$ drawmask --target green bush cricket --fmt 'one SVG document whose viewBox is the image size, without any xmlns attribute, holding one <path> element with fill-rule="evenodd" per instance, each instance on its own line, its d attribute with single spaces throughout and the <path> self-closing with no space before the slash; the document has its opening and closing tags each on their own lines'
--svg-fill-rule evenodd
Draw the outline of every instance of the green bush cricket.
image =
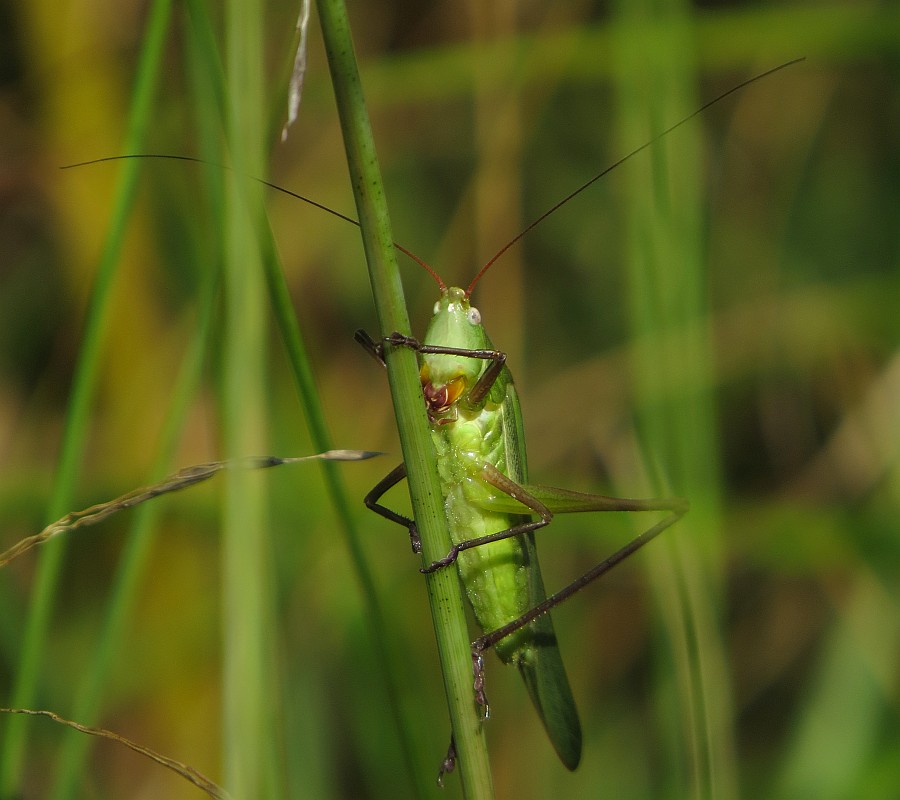
<svg viewBox="0 0 900 800">
<path fill-rule="evenodd" d="M 487 719 L 489 708 L 484 688 L 484 652 L 493 647 L 503 662 L 516 664 L 557 754 L 568 769 L 575 770 L 581 760 L 582 736 L 577 711 L 548 612 L 604 574 L 679 520 L 689 507 L 682 498 L 644 499 L 617 498 L 529 484 L 522 418 L 518 396 L 503 352 L 495 349 L 470 298 L 478 282 L 503 253 L 556 210 L 618 166 L 726 96 L 795 62 L 789 62 L 745 81 L 705 105 L 598 174 L 549 209 L 503 247 L 480 270 L 467 288 L 449 287 L 431 267 L 401 247 L 436 279 L 441 293 L 422 341 L 394 332 L 377 344 L 362 330 L 355 338 L 382 363 L 386 347 L 408 347 L 419 353 L 420 375 L 432 433 L 452 547 L 447 556 L 424 567 L 423 574 L 455 564 L 476 619 L 485 633 L 472 643 L 474 697 Z M 554 514 L 590 511 L 667 511 L 665 517 L 576 580 L 547 598 L 536 555 L 534 532 L 551 523 Z M 403 463 L 376 485 L 364 501 L 377 514 L 408 528 L 414 552 L 422 551 L 414 521 L 380 504 L 381 497 L 407 475 Z M 440 773 L 454 769 L 453 741 Z"/>
<path fill-rule="evenodd" d="M 687 511 L 687 503 L 679 498 L 638 500 L 585 494 L 551 487 L 529 485 L 521 410 L 504 352 L 495 350 L 468 295 L 474 284 L 466 290 L 441 284 L 441 295 L 422 343 L 395 333 L 384 341 L 390 346 L 413 347 L 421 356 L 421 374 L 453 547 L 446 557 L 425 567 L 424 574 L 455 563 L 476 619 L 486 633 L 472 643 L 475 698 L 487 718 L 489 709 L 484 689 L 483 652 L 493 647 L 503 661 L 518 666 L 532 701 L 563 764 L 573 771 L 581 759 L 582 739 L 578 715 L 548 612 L 621 561 L 678 520 Z M 653 511 L 670 511 L 666 517 L 589 572 L 549 598 L 545 594 L 535 548 L 534 531 L 549 525 L 555 513 L 598 511 Z M 421 550 L 414 522 L 379 504 L 380 496 L 406 476 L 405 464 L 397 467 L 366 496 L 366 505 L 381 515 L 408 528 L 415 553 Z M 376 345 L 361 331 L 356 337 L 379 357 L 385 345 Z"/>
<path fill-rule="evenodd" d="M 802 59 L 797 59 L 755 76 L 728 90 L 609 166 L 555 204 L 499 250 L 478 273 L 466 289 L 448 287 L 435 271 L 404 247 L 395 246 L 426 269 L 437 280 L 441 295 L 422 341 L 394 332 L 378 342 L 359 330 L 355 338 L 381 362 L 388 347 L 408 347 L 419 353 L 424 399 L 428 409 L 453 547 L 445 557 L 422 568 L 425 574 L 455 564 L 483 634 L 472 642 L 473 696 L 486 718 L 490 712 L 484 687 L 484 651 L 494 648 L 503 662 L 516 664 L 552 743 L 564 765 L 573 771 L 580 761 L 582 745 L 579 719 L 548 612 L 615 566 L 680 519 L 687 512 L 687 502 L 681 498 L 631 499 L 587 494 L 529 483 L 520 406 L 504 353 L 494 348 L 482 324 L 480 312 L 470 304 L 471 294 L 482 277 L 501 256 L 541 222 L 602 177 L 727 96 Z M 589 511 L 665 511 L 666 516 L 579 578 L 548 597 L 545 592 L 536 556 L 534 532 L 550 524 L 554 514 Z M 421 551 L 414 521 L 380 504 L 381 495 L 406 477 L 406 466 L 401 464 L 375 486 L 365 499 L 367 507 L 408 529 L 414 551 Z M 260 182 L 357 225 L 355 220 L 273 183 Z M 441 773 L 453 769 L 453 741 Z M 192 157 L 162 156 L 195 162 Z"/>
</svg>

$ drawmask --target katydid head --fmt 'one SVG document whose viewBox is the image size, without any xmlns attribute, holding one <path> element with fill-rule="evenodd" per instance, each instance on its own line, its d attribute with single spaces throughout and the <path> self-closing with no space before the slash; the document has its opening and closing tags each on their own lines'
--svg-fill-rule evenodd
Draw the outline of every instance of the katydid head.
<svg viewBox="0 0 900 800">
<path fill-rule="evenodd" d="M 459 287 L 444 287 L 434 307 L 434 313 L 426 331 L 423 345 L 463 351 L 482 349 L 490 345 L 481 322 L 480 311 L 470 304 L 467 294 Z M 456 404 L 469 388 L 474 385 L 484 368 L 484 362 L 466 355 L 441 352 L 423 354 L 420 376 L 431 416 L 436 419 L 454 412 Z"/>
<path fill-rule="evenodd" d="M 440 295 L 433 308 L 433 313 L 422 342 L 426 347 L 465 351 L 484 348 L 487 338 L 481 323 L 481 314 L 469 301 L 468 293 L 459 287 L 448 287 L 435 270 L 420 258 L 407 253 L 433 277 L 440 289 Z M 443 352 L 427 352 L 422 354 L 420 376 L 429 416 L 432 422 L 439 424 L 451 423 L 458 418 L 457 404 L 465 397 L 468 389 L 475 384 L 484 368 L 483 362 L 465 355 Z"/>
<path fill-rule="evenodd" d="M 484 369 L 486 362 L 466 354 L 450 352 L 427 353 L 423 354 L 420 375 L 430 416 L 433 421 L 448 422 L 456 418 L 456 405 L 477 381 Z M 444 287 L 434 307 L 434 312 L 422 343 L 427 347 L 463 351 L 482 350 L 490 348 L 491 344 L 482 325 L 480 311 L 470 304 L 466 291 L 458 287 Z"/>
</svg>

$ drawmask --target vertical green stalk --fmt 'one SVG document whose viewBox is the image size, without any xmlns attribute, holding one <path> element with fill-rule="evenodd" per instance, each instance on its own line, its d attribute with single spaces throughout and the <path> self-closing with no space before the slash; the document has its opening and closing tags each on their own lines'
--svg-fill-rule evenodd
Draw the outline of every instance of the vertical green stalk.
<svg viewBox="0 0 900 800">
<path fill-rule="evenodd" d="M 260 187 L 243 176 L 263 174 L 263 141 L 264 121 L 262 77 L 262 7 L 256 0 L 230 0 L 226 5 L 226 27 L 228 112 L 226 126 L 234 170 L 229 173 L 226 194 L 227 243 L 224 274 L 225 306 L 222 395 L 224 449 L 228 457 L 262 451 L 265 435 L 263 390 L 266 359 L 263 310 L 265 293 L 255 222 L 261 199 Z M 226 787 L 238 798 L 278 797 L 271 766 L 273 727 L 272 677 L 267 671 L 266 643 L 271 632 L 271 608 L 266 571 L 268 547 L 261 476 L 240 470 L 229 471 L 223 513 L 223 759 Z"/>
<path fill-rule="evenodd" d="M 340 116 L 348 162 L 379 321 L 382 333 L 410 331 L 373 138 L 364 100 L 343 0 L 318 0 L 319 15 Z M 488 798 L 494 795 L 483 727 L 474 702 L 468 635 L 462 595 L 456 574 L 446 569 L 427 577 L 433 619 L 457 751 L 460 778 L 466 798 Z M 434 455 L 418 376 L 416 355 L 408 349 L 396 349 L 387 353 L 388 373 L 414 513 L 422 540 L 425 563 L 448 552 L 450 542 L 446 527 Z"/>
</svg>

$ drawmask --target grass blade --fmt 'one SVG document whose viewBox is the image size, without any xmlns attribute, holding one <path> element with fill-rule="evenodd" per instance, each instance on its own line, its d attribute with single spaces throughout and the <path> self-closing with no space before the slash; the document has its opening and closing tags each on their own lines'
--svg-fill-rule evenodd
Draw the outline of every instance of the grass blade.
<svg viewBox="0 0 900 800">
<path fill-rule="evenodd" d="M 126 167 L 118 189 L 110 236 L 100 262 L 86 315 L 83 342 L 73 383 L 53 495 L 48 506 L 48 519 L 59 517 L 70 507 L 79 463 L 88 433 L 88 412 L 95 387 L 105 320 L 111 288 L 118 266 L 125 226 L 133 203 L 140 164 L 136 162 Z M 57 583 L 65 551 L 63 543 L 47 549 L 41 560 L 27 622 L 21 656 L 11 694 L 11 704 L 19 708 L 33 705 L 46 647 L 49 621 L 53 606 Z M 156 87 L 172 0 L 158 0 L 153 5 L 138 69 L 125 145 L 126 150 L 139 150 L 149 124 L 151 104 Z M 7 727 L 0 756 L 0 794 L 13 795 L 20 782 L 26 745 L 26 728 L 17 720 Z"/>
</svg>

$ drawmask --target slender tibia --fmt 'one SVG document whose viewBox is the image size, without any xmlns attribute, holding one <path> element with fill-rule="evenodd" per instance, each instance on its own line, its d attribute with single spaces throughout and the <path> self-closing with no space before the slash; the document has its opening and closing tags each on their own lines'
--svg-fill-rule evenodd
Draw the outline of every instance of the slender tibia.
<svg viewBox="0 0 900 800">
<path fill-rule="evenodd" d="M 679 507 L 663 520 L 648 529 L 583 575 L 518 618 L 503 626 L 476 639 L 471 645 L 473 669 L 473 687 L 476 701 L 483 709 L 483 716 L 486 720 L 490 714 L 485 690 L 484 665 L 483 653 L 500 641 L 520 630 L 565 601 L 623 561 L 676 522 L 687 512 L 687 501 L 680 501 Z"/>
<path fill-rule="evenodd" d="M 515 620 L 475 640 L 472 644 L 473 662 L 477 667 L 480 656 L 498 642 L 514 633 L 550 611 L 605 574 L 633 554 L 683 517 L 688 509 L 686 501 L 681 501 L 681 505 L 665 518 L 645 531 L 586 573 Z M 479 677 L 476 673 L 476 686 L 479 686 Z M 483 687 L 483 677 L 480 683 Z"/>
<path fill-rule="evenodd" d="M 382 505 L 378 501 L 387 491 L 406 477 L 407 473 L 405 464 L 401 463 L 384 478 L 368 493 L 364 499 L 365 506 L 386 519 L 406 527 L 409 532 L 411 546 L 414 553 L 421 554 L 421 540 L 414 520 L 398 513 Z"/>
</svg>

